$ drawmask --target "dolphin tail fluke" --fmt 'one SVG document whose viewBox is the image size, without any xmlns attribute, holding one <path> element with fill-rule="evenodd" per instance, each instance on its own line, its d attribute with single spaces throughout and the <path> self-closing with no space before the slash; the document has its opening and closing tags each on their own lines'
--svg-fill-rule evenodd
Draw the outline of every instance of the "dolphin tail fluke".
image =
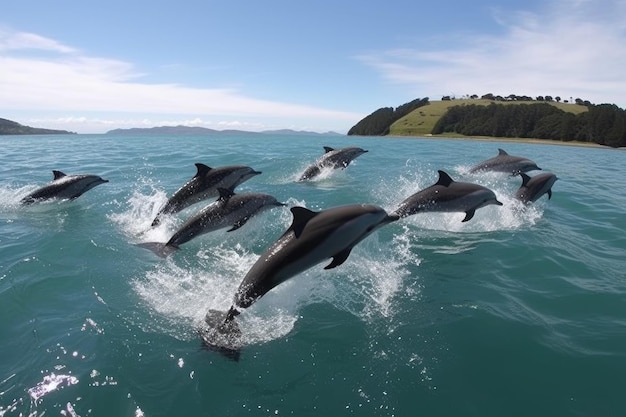
<svg viewBox="0 0 626 417">
<path fill-rule="evenodd" d="M 238 361 L 240 356 L 240 352 L 242 345 L 242 338 L 240 329 L 234 317 L 240 313 L 232 307 L 228 312 L 210 309 L 205 316 L 206 327 L 200 328 L 199 332 L 203 342 L 204 346 L 221 354 L 233 360 Z"/>
<path fill-rule="evenodd" d="M 156 242 L 146 242 L 137 244 L 135 246 L 141 247 L 147 249 L 151 251 L 160 257 L 166 258 L 180 248 L 173 245 L 168 245 L 164 243 Z"/>
</svg>

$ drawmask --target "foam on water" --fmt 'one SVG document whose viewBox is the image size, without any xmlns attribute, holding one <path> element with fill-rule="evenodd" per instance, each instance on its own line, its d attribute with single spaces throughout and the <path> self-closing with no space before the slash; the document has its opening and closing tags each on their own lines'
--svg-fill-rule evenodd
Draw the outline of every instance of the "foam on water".
<svg viewBox="0 0 626 417">
<path fill-rule="evenodd" d="M 242 279 L 263 251 L 291 224 L 292 216 L 289 210 L 272 210 L 252 219 L 245 227 L 232 234 L 219 231 L 198 238 L 199 249 L 193 250 L 191 245 L 165 260 L 157 262 L 153 269 L 133 279 L 132 286 L 147 308 L 156 315 L 154 323 L 142 323 L 143 328 L 165 333 L 184 340 L 196 337 L 195 330 L 203 324 L 206 312 L 210 309 L 226 311 L 230 306 L 233 296 Z M 367 322 L 383 317 L 393 316 L 393 297 L 403 289 L 403 279 L 410 274 L 406 267 L 407 263 L 419 266 L 419 261 L 411 252 L 409 240 L 395 237 L 390 246 L 378 238 L 375 233 L 354 249 L 346 264 L 328 271 L 322 269 L 330 260 L 302 273 L 271 291 L 237 318 L 246 344 L 261 343 L 283 337 L 292 330 L 305 306 L 317 303 L 328 303 L 341 310 L 346 311 Z M 166 200 L 165 193 L 150 186 L 147 195 L 138 190 L 133 192 L 122 212 L 108 215 L 131 241 L 167 241 L 180 221 L 173 215 L 158 227 L 150 228 L 150 224 L 157 211 Z M 290 198 L 286 201 L 289 206 L 307 206 L 305 201 Z M 260 241 L 263 246 L 253 245 Z"/>
<path fill-rule="evenodd" d="M 152 222 L 161 208 L 167 201 L 167 196 L 165 192 L 155 187 L 150 180 L 144 179 L 139 182 L 138 188 L 133 191 L 126 204 L 127 205 L 118 204 L 124 211 L 117 213 L 112 213 L 107 215 L 110 220 L 118 226 L 123 233 L 133 240 L 150 241 L 167 241 L 171 233 L 169 232 L 172 228 L 176 219 L 170 216 L 165 216 L 159 226 L 155 227 L 151 226 Z M 147 187 L 148 194 L 141 189 Z"/>
</svg>

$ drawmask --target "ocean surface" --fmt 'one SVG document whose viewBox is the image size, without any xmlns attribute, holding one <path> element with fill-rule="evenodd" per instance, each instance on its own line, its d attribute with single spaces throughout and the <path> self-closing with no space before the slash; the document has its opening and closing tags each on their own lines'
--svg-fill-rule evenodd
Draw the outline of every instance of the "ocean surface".
<svg viewBox="0 0 626 417">
<path fill-rule="evenodd" d="M 623 150 L 487 141 L 256 134 L 176 137 L 87 135 L 0 137 L 0 416 L 382 416 L 626 416 L 626 154 Z M 480 208 L 472 220 L 463 224 L 464 213 L 422 213 L 385 226 L 360 243 L 342 266 L 326 271 L 321 264 L 275 288 L 238 317 L 245 343 L 238 362 L 204 347 L 196 331 L 208 309 L 228 309 L 239 282 L 258 257 L 291 224 L 290 206 L 301 205 L 316 210 L 352 203 L 373 203 L 391 212 L 403 199 L 435 182 L 440 168 L 456 179 L 490 187 L 504 205 Z M 236 188 L 238 192 L 265 192 L 288 204 L 259 214 L 235 232 L 221 230 L 195 238 L 166 260 L 134 244 L 168 239 L 176 227 L 211 201 L 195 205 L 151 229 L 152 219 L 171 194 L 194 175 L 196 161 L 212 166 L 243 164 L 263 172 Z M 550 201 L 546 196 L 525 209 L 512 198 L 522 179 L 494 173 L 468 174 L 470 166 L 496 155 L 498 148 L 533 159 L 544 170 L 558 175 Z M 97 174 L 110 181 L 71 201 L 58 201 L 22 206 L 19 199 L 52 180 L 52 169 L 71 174 Z M 296 178 L 321 155 L 324 147 L 359 146 L 369 151 L 344 170 L 326 171 L 315 182 L 297 183 Z"/>
</svg>

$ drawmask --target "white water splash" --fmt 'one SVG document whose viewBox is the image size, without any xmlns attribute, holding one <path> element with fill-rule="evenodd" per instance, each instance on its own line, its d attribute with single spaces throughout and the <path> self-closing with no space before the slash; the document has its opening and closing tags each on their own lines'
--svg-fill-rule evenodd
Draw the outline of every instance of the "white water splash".
<svg viewBox="0 0 626 417">
<path fill-rule="evenodd" d="M 28 393 L 32 399 L 36 402 L 46 395 L 64 387 L 75 385 L 80 381 L 76 377 L 69 375 L 58 375 L 51 373 L 50 375 L 46 375 L 41 382 L 37 383 L 34 387 L 28 389 Z"/>
</svg>

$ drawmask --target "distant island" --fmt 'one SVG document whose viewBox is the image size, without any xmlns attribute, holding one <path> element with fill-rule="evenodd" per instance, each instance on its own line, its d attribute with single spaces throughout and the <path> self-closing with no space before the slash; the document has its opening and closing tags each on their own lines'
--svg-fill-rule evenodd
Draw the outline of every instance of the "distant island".
<svg viewBox="0 0 626 417">
<path fill-rule="evenodd" d="M 52 134 L 75 134 L 75 132 L 60 130 L 37 128 L 32 127 L 23 125 L 13 121 L 6 119 L 0 118 L 0 135 L 29 135 Z"/>
<path fill-rule="evenodd" d="M 447 96 L 437 101 L 431 101 L 427 98 L 419 98 L 395 108 L 389 107 L 380 108 L 361 120 L 348 131 L 348 135 L 383 136 L 420 136 L 479 137 L 541 139 L 569 142 L 573 141 L 591 143 L 615 147 L 626 147 L 626 111 L 613 104 L 602 104 L 596 105 L 581 99 L 561 101 L 561 97 L 542 96 L 535 98 L 513 95 L 505 97 L 487 94 L 480 97 L 473 95 L 457 99 Z"/>
<path fill-rule="evenodd" d="M 136 128 L 114 129 L 105 133 L 108 135 L 122 135 L 126 136 L 141 135 L 230 135 L 252 135 L 259 134 L 286 135 L 344 135 L 334 132 L 319 133 L 310 131 L 298 131 L 289 129 L 269 130 L 258 132 L 228 129 L 226 130 L 218 130 L 194 126 L 187 126 L 179 125 L 177 126 L 164 126 L 145 128 Z"/>
</svg>

